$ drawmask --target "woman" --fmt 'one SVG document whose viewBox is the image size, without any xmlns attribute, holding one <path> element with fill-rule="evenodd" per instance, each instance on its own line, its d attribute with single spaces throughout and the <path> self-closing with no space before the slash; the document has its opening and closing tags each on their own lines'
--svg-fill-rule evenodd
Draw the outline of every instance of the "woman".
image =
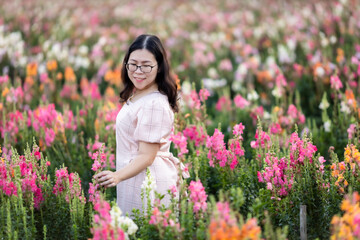
<svg viewBox="0 0 360 240">
<path fill-rule="evenodd" d="M 167 193 L 171 186 L 178 187 L 179 177 L 179 165 L 184 166 L 169 152 L 170 144 L 169 137 L 173 130 L 174 112 L 178 112 L 177 93 L 177 86 L 175 80 L 170 74 L 170 66 L 164 49 L 158 37 L 151 35 L 141 35 L 131 44 L 125 56 L 121 74 L 125 89 L 120 94 L 121 100 L 126 103 L 117 115 L 116 124 L 116 172 L 104 171 L 94 176 L 103 187 L 117 187 L 117 203 L 124 213 L 131 213 L 133 208 L 142 209 L 141 187 L 146 175 L 146 169 L 149 168 L 151 174 L 156 182 L 156 191 L 166 196 L 161 202 L 168 206 L 171 198 Z"/>
</svg>

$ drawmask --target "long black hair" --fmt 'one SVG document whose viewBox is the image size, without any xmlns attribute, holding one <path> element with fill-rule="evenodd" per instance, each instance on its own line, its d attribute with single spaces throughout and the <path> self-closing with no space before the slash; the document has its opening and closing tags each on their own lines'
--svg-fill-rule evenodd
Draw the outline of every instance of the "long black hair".
<svg viewBox="0 0 360 240">
<path fill-rule="evenodd" d="M 126 102 L 129 98 L 134 90 L 134 86 L 129 77 L 127 72 L 126 65 L 129 59 L 130 55 L 133 51 L 141 49 L 145 49 L 152 53 L 157 61 L 158 69 L 157 75 L 155 81 L 157 84 L 159 92 L 165 94 L 168 98 L 169 103 L 171 107 L 174 112 L 178 112 L 179 109 L 177 101 L 178 99 L 177 86 L 176 82 L 174 78 L 170 73 L 170 65 L 164 48 L 160 40 L 157 36 L 153 35 L 139 35 L 135 40 L 130 46 L 124 58 L 122 67 L 121 72 L 121 77 L 124 85 L 124 89 L 120 93 L 120 98 L 122 102 Z"/>
</svg>

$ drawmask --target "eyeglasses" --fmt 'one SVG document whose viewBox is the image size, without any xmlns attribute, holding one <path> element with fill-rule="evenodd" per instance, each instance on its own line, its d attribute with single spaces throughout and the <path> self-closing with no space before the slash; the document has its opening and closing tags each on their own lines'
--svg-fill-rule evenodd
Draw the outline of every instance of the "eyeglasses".
<svg viewBox="0 0 360 240">
<path fill-rule="evenodd" d="M 150 73 L 152 70 L 156 65 L 152 66 L 148 65 L 141 65 L 139 66 L 135 64 L 128 64 L 130 63 L 126 64 L 126 68 L 131 72 L 135 72 L 139 68 L 141 72 L 146 73 Z"/>
</svg>

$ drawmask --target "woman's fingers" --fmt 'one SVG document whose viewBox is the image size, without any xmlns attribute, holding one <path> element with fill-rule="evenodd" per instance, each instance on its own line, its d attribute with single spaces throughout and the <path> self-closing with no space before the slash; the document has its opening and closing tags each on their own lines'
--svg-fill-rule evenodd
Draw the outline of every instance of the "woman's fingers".
<svg viewBox="0 0 360 240">
<path fill-rule="evenodd" d="M 95 179 L 98 179 L 108 174 L 110 172 L 108 171 L 105 171 L 101 172 L 93 176 Z"/>
<path fill-rule="evenodd" d="M 100 185 L 104 187 L 115 187 L 116 185 L 115 173 L 110 171 L 103 171 L 93 176 L 94 179 L 97 180 Z"/>
</svg>

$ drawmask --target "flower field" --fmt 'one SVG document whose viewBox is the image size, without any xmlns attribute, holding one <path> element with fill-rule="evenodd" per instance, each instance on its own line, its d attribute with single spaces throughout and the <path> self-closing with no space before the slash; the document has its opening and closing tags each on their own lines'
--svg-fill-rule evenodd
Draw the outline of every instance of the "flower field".
<svg viewBox="0 0 360 240">
<path fill-rule="evenodd" d="M 184 0 L 162 1 L 95 0 L 79 1 L 13 0 L 0 3 L 0 239 L 104 239 L 300 239 L 300 206 L 306 205 L 306 231 L 308 239 L 360 239 L 360 127 L 360 5 L 357 0 L 251 1 L 194 1 Z M 159 35 L 166 48 L 181 96 L 181 110 L 176 116 L 172 150 L 190 172 L 190 178 L 184 180 L 178 194 L 173 187 L 168 193 L 173 198 L 169 208 L 159 204 L 162 197 L 154 191 L 156 185 L 150 173 L 142 186 L 143 196 L 156 195 L 155 202 L 144 202 L 145 211 L 134 211 L 135 218 L 124 216 L 115 202 L 115 189 L 102 189 L 91 177 L 103 169 L 115 170 L 115 119 L 120 109 L 119 94 L 122 88 L 120 68 L 127 47 L 137 36 L 144 33 Z"/>
</svg>

